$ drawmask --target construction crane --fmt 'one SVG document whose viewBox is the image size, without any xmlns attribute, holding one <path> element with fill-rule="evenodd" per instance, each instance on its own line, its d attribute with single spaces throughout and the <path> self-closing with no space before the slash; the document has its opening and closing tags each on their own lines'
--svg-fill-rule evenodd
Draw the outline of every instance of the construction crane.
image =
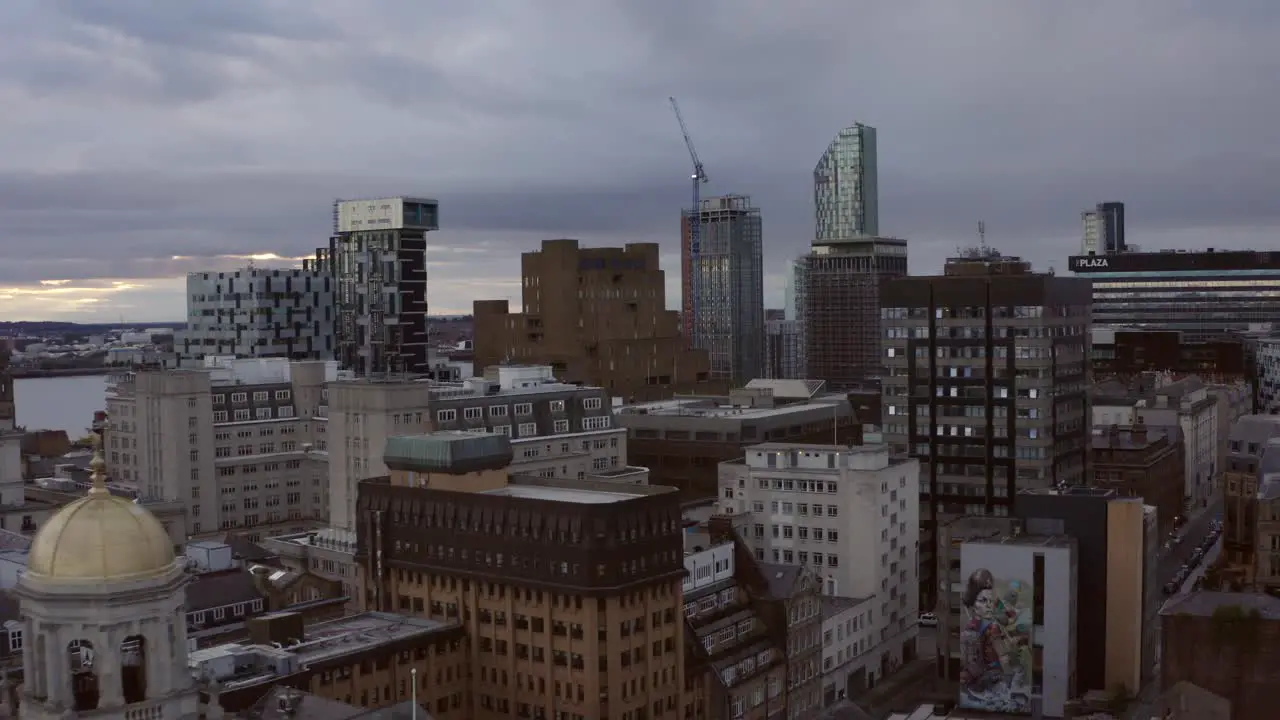
<svg viewBox="0 0 1280 720">
<path fill-rule="evenodd" d="M 688 223 L 690 243 L 690 309 L 692 317 L 686 319 L 687 326 L 693 329 L 698 320 L 698 287 L 699 269 L 697 263 L 700 252 L 700 185 L 709 181 L 703 165 L 699 158 L 676 99 L 669 96 L 670 103 L 680 127 L 693 166 L 692 181 L 692 205 Z"/>
</svg>

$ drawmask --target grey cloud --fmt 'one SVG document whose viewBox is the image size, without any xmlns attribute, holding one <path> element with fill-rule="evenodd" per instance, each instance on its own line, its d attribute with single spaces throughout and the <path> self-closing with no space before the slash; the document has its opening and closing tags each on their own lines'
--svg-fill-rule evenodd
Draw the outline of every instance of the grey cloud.
<svg viewBox="0 0 1280 720">
<path fill-rule="evenodd" d="M 1252 0 L 1211 8 L 1097 2 L 936 4 L 915 0 L 881 4 L 709 0 L 691 5 L 673 0 L 567 0 L 554 15 L 499 1 L 437 8 L 406 0 L 369 2 L 233 0 L 174 3 L 17 0 L 0 8 L 0 99 L 14 86 L 26 93 L 0 134 L 0 282 L 42 277 L 66 256 L 76 257 L 73 277 L 98 272 L 180 273 L 190 265 L 149 259 L 271 252 L 296 257 L 326 242 L 332 198 L 415 192 L 441 199 L 443 226 L 436 245 L 531 250 L 540 237 L 570 236 L 601 245 L 653 239 L 675 252 L 679 208 L 688 203 L 687 157 L 665 97 L 677 95 L 713 181 L 707 191 L 749 193 L 763 209 L 769 268 L 805 249 L 811 230 L 811 168 L 836 131 L 857 119 L 879 127 L 882 230 L 912 239 L 915 270 L 926 271 L 984 220 L 994 243 L 1048 265 L 1074 250 L 1080 210 L 1104 199 L 1128 204 L 1131 237 L 1150 247 L 1238 235 L 1220 228 L 1279 226 L 1280 159 L 1270 149 L 1280 103 L 1271 89 L 1280 61 L 1274 42 L 1280 7 Z M 454 277 L 493 278 L 495 265 L 460 256 Z"/>
</svg>

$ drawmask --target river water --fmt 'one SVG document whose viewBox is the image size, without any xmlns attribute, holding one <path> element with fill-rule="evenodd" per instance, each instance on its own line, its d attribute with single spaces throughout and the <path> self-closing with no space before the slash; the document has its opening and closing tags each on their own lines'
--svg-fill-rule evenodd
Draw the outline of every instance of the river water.
<svg viewBox="0 0 1280 720">
<path fill-rule="evenodd" d="M 94 413 L 99 410 L 105 410 L 107 375 L 15 379 L 16 423 L 32 431 L 48 429 L 66 431 L 70 439 L 74 440 L 84 436 L 92 422 Z"/>
</svg>

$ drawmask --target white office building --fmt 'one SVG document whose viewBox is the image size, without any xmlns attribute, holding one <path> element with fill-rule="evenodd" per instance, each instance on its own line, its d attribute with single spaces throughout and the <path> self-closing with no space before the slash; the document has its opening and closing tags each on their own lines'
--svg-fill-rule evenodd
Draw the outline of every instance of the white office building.
<svg viewBox="0 0 1280 720">
<path fill-rule="evenodd" d="M 918 604 L 919 464 L 915 459 L 891 457 L 887 445 L 848 446 L 766 443 L 749 447 L 744 458 L 719 464 L 719 503 L 722 513 L 733 516 L 735 525 L 761 561 L 809 566 L 822 576 L 825 595 L 855 598 L 872 598 L 872 635 L 888 666 L 914 656 Z"/>
<path fill-rule="evenodd" d="M 233 356 L 241 358 L 275 357 L 296 360 L 328 360 L 334 358 L 334 298 L 331 277 L 315 270 L 257 268 L 253 266 L 229 272 L 194 272 L 187 275 L 187 327 L 175 333 L 174 347 L 182 366 L 197 365 L 210 356 Z"/>
<path fill-rule="evenodd" d="M 1076 696 L 1075 686 L 1077 607 L 1077 551 L 1074 539 L 1066 536 L 1008 535 L 999 538 L 966 541 L 960 548 L 961 594 L 969 584 L 976 586 L 970 596 L 981 607 L 977 594 L 985 586 L 998 601 L 1000 610 L 1010 614 L 1001 619 L 1008 635 L 1018 635 L 1029 627 L 1031 651 L 1024 658 L 1024 666 L 1030 666 L 1031 678 L 1022 677 L 1025 673 L 1014 672 L 1015 679 L 1009 683 L 1011 699 L 1027 703 L 1025 707 L 983 706 L 981 697 L 967 696 L 961 690 L 960 705 L 969 709 L 1032 714 L 1037 703 L 1045 718 L 1063 718 L 1067 701 Z M 1017 643 L 1027 638 L 1009 637 Z M 960 613 L 974 612 L 965 606 Z M 1019 611 L 1015 624 L 1012 614 Z"/>
</svg>

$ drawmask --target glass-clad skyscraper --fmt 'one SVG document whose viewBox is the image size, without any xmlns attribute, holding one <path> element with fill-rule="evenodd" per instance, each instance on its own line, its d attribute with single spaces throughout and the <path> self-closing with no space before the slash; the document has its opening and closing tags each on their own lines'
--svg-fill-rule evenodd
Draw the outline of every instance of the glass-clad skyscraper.
<svg viewBox="0 0 1280 720">
<path fill-rule="evenodd" d="M 815 226 L 815 245 L 844 241 L 854 238 L 879 235 L 877 168 L 875 128 L 857 123 L 840 131 L 824 152 L 814 170 Z"/>
<path fill-rule="evenodd" d="M 707 350 L 710 356 L 711 378 L 732 381 L 737 386 L 763 376 L 764 330 L 762 223 L 760 211 L 746 195 L 725 195 L 701 200 L 696 219 L 700 224 L 700 251 L 696 257 L 690 252 L 689 225 L 694 219 L 687 210 L 683 214 L 682 310 L 685 333 L 692 347 Z"/>
<path fill-rule="evenodd" d="M 1182 252 L 1178 251 L 1072 256 L 1069 261 L 1071 271 L 1092 280 L 1092 319 L 1095 324 L 1181 331 L 1186 342 L 1201 342 L 1225 335 L 1248 330 L 1251 324 L 1274 323 L 1280 315 L 1280 252 L 1207 250 L 1202 252 Z"/>
</svg>

